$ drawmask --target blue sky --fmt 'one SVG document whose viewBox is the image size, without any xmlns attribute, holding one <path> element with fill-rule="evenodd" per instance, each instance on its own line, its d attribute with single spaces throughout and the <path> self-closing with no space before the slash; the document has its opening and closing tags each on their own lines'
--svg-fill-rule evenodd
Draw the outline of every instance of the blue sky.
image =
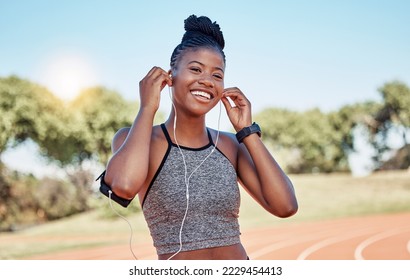
<svg viewBox="0 0 410 280">
<path fill-rule="evenodd" d="M 297 110 L 305 110 L 317 107 L 324 111 L 336 110 L 344 105 L 367 100 L 379 100 L 377 89 L 386 82 L 398 79 L 410 86 L 410 1 L 220 1 L 96 1 L 66 1 L 24 0 L 8 1 L 0 0 L 0 76 L 17 75 L 45 85 L 58 96 L 70 99 L 83 87 L 99 84 L 117 91 L 127 99 L 138 100 L 138 83 L 154 65 L 168 69 L 171 52 L 183 36 L 183 20 L 191 14 L 204 15 L 219 23 L 225 36 L 227 64 L 225 79 L 225 87 L 238 86 L 251 100 L 254 113 L 268 107 L 279 107 Z M 169 98 L 164 95 L 160 110 L 167 113 L 171 107 Z M 216 127 L 217 112 L 213 112 L 208 121 L 210 126 Z M 230 125 L 223 113 L 221 129 L 229 129 Z"/>
</svg>

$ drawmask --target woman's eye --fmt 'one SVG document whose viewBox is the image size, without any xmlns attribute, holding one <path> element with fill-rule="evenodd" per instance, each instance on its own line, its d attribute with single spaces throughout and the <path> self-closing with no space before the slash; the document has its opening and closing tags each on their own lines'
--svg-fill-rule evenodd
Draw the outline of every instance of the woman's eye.
<svg viewBox="0 0 410 280">
<path fill-rule="evenodd" d="M 198 72 L 199 74 L 200 70 L 199 68 L 191 68 L 191 71 L 196 72 Z"/>
</svg>

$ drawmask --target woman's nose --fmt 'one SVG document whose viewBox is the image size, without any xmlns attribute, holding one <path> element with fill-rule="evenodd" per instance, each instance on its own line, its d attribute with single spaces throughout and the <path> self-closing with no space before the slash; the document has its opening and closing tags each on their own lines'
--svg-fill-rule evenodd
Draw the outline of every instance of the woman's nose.
<svg viewBox="0 0 410 280">
<path fill-rule="evenodd" d="M 214 87 L 214 83 L 211 76 L 209 75 L 202 75 L 198 81 L 198 83 L 199 83 L 207 87 L 211 87 L 212 88 Z"/>
</svg>

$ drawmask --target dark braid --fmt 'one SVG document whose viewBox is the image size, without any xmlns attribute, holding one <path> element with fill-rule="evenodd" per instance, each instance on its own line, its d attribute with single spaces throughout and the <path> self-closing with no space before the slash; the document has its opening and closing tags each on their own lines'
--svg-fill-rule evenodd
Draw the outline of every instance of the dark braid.
<svg viewBox="0 0 410 280">
<path fill-rule="evenodd" d="M 184 27 L 186 31 L 182 39 L 180 44 L 175 48 L 171 56 L 170 67 L 174 69 L 180 56 L 185 50 L 189 49 L 208 48 L 212 48 L 218 50 L 221 54 L 225 64 L 225 55 L 223 51 L 225 44 L 222 32 L 219 26 L 216 22 L 212 22 L 209 18 L 204 16 L 197 17 L 194 15 L 190 15 L 184 22 Z"/>
</svg>

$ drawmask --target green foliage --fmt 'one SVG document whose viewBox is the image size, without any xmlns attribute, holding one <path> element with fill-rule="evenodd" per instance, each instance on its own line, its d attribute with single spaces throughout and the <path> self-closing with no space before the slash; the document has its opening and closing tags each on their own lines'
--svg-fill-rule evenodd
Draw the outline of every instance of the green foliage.
<svg viewBox="0 0 410 280">
<path fill-rule="evenodd" d="M 62 102 L 53 95 L 46 89 L 36 84 L 19 78 L 15 76 L 7 78 L 0 78 L 0 107 L 1 111 L 0 134 L 0 153 L 4 151 L 8 145 L 15 145 L 22 142 L 27 139 L 30 138 L 39 143 L 41 147 L 47 147 L 43 143 L 50 141 L 54 141 L 66 133 L 64 125 L 65 122 L 63 106 Z"/>
<path fill-rule="evenodd" d="M 366 102 L 362 103 L 358 103 L 344 106 L 337 111 L 329 113 L 329 117 L 335 133 L 339 134 L 339 138 L 341 139 L 341 145 L 345 151 L 352 151 L 355 149 L 354 144 L 354 138 L 352 132 L 354 127 L 365 122 L 367 116 L 372 114 L 380 108 L 380 104 L 373 102 Z"/>
<path fill-rule="evenodd" d="M 28 139 L 33 140 L 38 146 L 42 154 L 50 160 L 66 168 L 68 180 L 62 180 L 54 178 L 45 178 L 41 180 L 16 173 L 14 177 L 8 174 L 10 172 L 0 163 L 2 173 L 0 173 L 0 229 L 12 228 L 16 225 L 55 219 L 90 209 L 89 201 L 93 192 L 91 188 L 93 179 L 91 173 L 82 169 L 82 162 L 86 159 L 98 160 L 105 165 L 110 153 L 110 143 L 115 132 L 122 127 L 131 125 L 137 109 L 137 104 L 125 101 L 119 94 L 101 87 L 93 88 L 84 91 L 71 104 L 66 104 L 56 97 L 45 88 L 26 80 L 12 76 L 7 78 L 0 78 L 0 154 L 8 148 L 15 146 Z"/>
<path fill-rule="evenodd" d="M 74 101 L 67 105 L 51 93 L 45 88 L 26 80 L 12 76 L 7 78 L 0 78 L 0 108 L 1 112 L 0 133 L 0 154 L 10 146 L 15 146 L 27 139 L 31 139 L 38 144 L 42 154 L 51 160 L 57 161 L 61 166 L 73 164 L 80 165 L 84 159 L 95 158 L 105 165 L 109 157 L 112 138 L 116 131 L 122 127 L 131 125 L 136 114 L 138 106 L 136 102 L 132 103 L 125 100 L 116 92 L 102 87 L 91 88 L 83 91 Z"/>
<path fill-rule="evenodd" d="M 410 134 L 410 88 L 403 83 L 398 81 L 395 81 L 384 84 L 379 90 L 384 102 L 382 104 L 375 113 L 371 114 L 366 122 L 372 135 L 370 141 L 377 153 L 374 159 L 379 168 L 400 169 L 404 169 L 410 167 L 410 155 L 409 150 L 405 147 L 409 145 L 408 136 Z M 392 150 L 388 143 L 388 137 L 392 134 L 401 135 L 403 144 L 402 148 L 398 150 L 394 159 L 388 159 L 386 163 L 388 166 L 382 167 L 385 165 L 385 161 L 384 157 L 387 152 L 391 152 Z"/>
<path fill-rule="evenodd" d="M 67 180 L 52 178 L 39 179 L 7 170 L 0 162 L 0 229 L 11 228 L 16 224 L 36 222 L 58 218 L 80 212 L 86 211 L 93 207 L 89 202 L 95 192 L 91 189 L 93 177 L 91 173 L 81 167 L 85 159 L 91 159 L 105 165 L 111 155 L 111 141 L 116 131 L 123 127 L 131 126 L 138 108 L 138 103 L 124 100 L 118 92 L 102 87 L 95 87 L 84 90 L 76 99 L 66 104 L 41 85 L 13 76 L 0 79 L 0 155 L 8 148 L 13 147 L 29 138 L 37 144 L 43 156 L 67 169 Z M 256 114 L 255 119 L 262 127 L 264 140 L 272 150 L 275 156 L 288 172 L 299 173 L 349 171 L 347 157 L 354 148 L 354 136 L 352 132 L 357 125 L 366 124 L 372 137 L 370 141 L 379 152 L 375 159 L 382 166 L 384 152 L 390 150 L 387 144 L 387 137 L 392 130 L 402 131 L 404 146 L 399 151 L 396 158 L 387 162 L 390 168 L 407 168 L 410 164 L 410 151 L 408 141 L 410 122 L 410 89 L 403 83 L 395 81 L 386 84 L 379 89 L 383 99 L 382 103 L 369 102 L 347 105 L 334 112 L 325 113 L 317 109 L 300 112 L 277 108 L 271 108 Z M 127 210 L 114 206 L 122 215 L 140 210 L 138 203 L 134 202 Z M 104 203 L 102 212 L 104 216 L 115 215 L 108 203 Z M 162 122 L 164 117 L 159 111 L 154 123 Z M 98 203 L 108 202 L 99 200 Z"/>
<path fill-rule="evenodd" d="M 38 219 L 37 212 L 39 208 L 38 203 L 34 195 L 34 190 L 33 185 L 36 185 L 37 181 L 33 176 L 22 176 L 19 173 L 10 171 L 5 166 L 0 166 L 0 231 L 7 230 L 12 230 L 21 224 L 28 224 L 35 223 Z"/>
<path fill-rule="evenodd" d="M 392 81 L 394 82 L 387 83 L 378 90 L 382 96 L 384 102 L 383 106 L 380 110 L 375 119 L 381 123 L 388 121 L 392 122 L 397 123 L 406 127 L 410 127 L 410 88 L 403 83 L 398 81 Z"/>
<path fill-rule="evenodd" d="M 348 171 L 349 169 L 347 158 L 349 152 L 354 149 L 353 143 L 354 141 L 352 131 L 355 126 L 363 120 L 365 116 L 374 111 L 377 105 L 369 102 L 370 103 L 357 104 L 343 107 L 338 111 L 326 114 L 317 109 L 310 110 L 305 112 L 295 112 L 283 109 L 268 109 L 256 115 L 255 118 L 260 124 L 264 132 L 263 137 L 271 146 L 275 155 L 278 153 L 285 168 L 289 172 L 296 173 Z"/>
<path fill-rule="evenodd" d="M 267 109 L 254 117 L 260 124 L 264 132 L 264 138 L 272 144 L 274 149 L 291 150 L 293 155 L 292 162 L 287 162 L 285 167 L 290 172 L 296 173 L 317 171 L 328 172 L 333 171 L 335 160 L 341 155 L 338 147 L 333 144 L 336 140 L 332 127 L 327 116 L 317 109 L 301 113 L 275 109 Z"/>
<path fill-rule="evenodd" d="M 53 220 L 89 210 L 91 201 L 92 193 L 91 185 L 89 182 L 92 178 L 91 173 L 82 170 L 71 174 L 68 180 L 47 177 L 38 179 L 31 175 L 22 174 L 15 171 L 10 171 L 6 167 L 2 166 L 0 170 L 0 231 L 9 230 L 13 230 L 24 225 L 37 224 L 46 221 Z"/>
<path fill-rule="evenodd" d="M 81 167 L 79 167 L 67 172 L 67 177 L 69 182 L 75 190 L 75 203 L 73 203 L 75 212 L 81 212 L 89 210 L 91 208 L 90 204 L 91 202 L 90 200 L 93 193 L 92 185 L 95 179 L 93 173 L 89 170 L 87 170 Z"/>
<path fill-rule="evenodd" d="M 111 154 L 111 141 L 116 131 L 122 127 L 131 125 L 135 117 L 137 109 L 137 104 L 126 102 L 117 92 L 101 87 L 95 87 L 83 91 L 69 106 L 72 115 L 76 116 L 76 120 L 75 124 L 77 128 L 81 128 L 81 135 L 75 135 L 83 144 L 81 147 L 83 152 L 88 156 L 97 155 L 100 162 L 105 164 Z"/>
<path fill-rule="evenodd" d="M 40 207 L 42 210 L 42 214 L 46 220 L 54 220 L 63 217 L 71 215 L 78 212 L 76 209 L 76 198 L 75 189 L 67 182 L 52 178 L 46 178 L 41 179 L 36 189 L 35 195 Z"/>
<path fill-rule="evenodd" d="M 39 180 L 32 175 L 28 175 L 7 169 L 4 165 L 0 165 L 0 231 L 9 230 L 14 230 L 26 225 L 37 224 L 45 221 L 52 220 L 82 212 L 89 209 L 91 193 L 91 188 L 88 187 L 89 194 L 85 195 L 83 189 L 87 189 L 87 186 L 81 188 L 74 185 L 72 181 L 46 177 Z"/>
</svg>

